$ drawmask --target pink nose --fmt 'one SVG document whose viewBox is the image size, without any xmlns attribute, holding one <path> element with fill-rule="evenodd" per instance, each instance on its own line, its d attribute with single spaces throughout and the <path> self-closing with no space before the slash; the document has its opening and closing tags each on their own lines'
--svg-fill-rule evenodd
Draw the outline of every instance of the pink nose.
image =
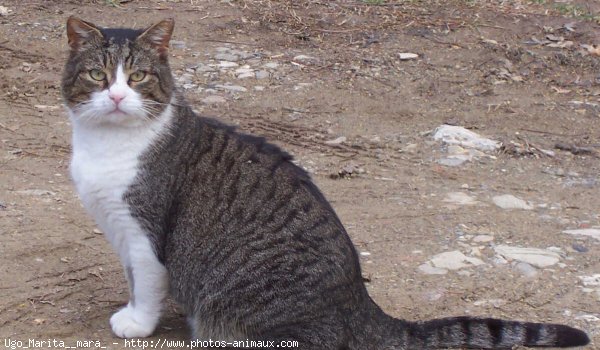
<svg viewBox="0 0 600 350">
<path fill-rule="evenodd" d="M 109 93 L 109 96 L 111 100 L 113 100 L 116 105 L 118 105 L 125 97 L 124 95 L 120 94 L 113 93 Z"/>
</svg>

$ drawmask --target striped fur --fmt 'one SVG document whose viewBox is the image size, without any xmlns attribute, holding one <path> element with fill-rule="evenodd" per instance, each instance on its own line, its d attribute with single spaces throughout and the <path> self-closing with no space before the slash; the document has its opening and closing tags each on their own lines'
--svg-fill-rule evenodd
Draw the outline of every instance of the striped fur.
<svg viewBox="0 0 600 350">
<path fill-rule="evenodd" d="M 516 345 L 565 347 L 584 345 L 590 342 L 584 332 L 566 326 L 463 317 L 442 319 L 414 323 L 387 316 L 370 298 L 363 283 L 357 252 L 333 209 L 305 172 L 293 164 L 289 155 L 261 138 L 242 134 L 217 121 L 196 116 L 174 89 L 164 49 L 153 51 L 138 43 L 141 31 L 97 29 L 87 34 L 83 43 L 74 43 L 63 81 L 63 90 L 68 106 L 73 106 L 104 87 L 81 78 L 81 72 L 103 62 L 146 62 L 154 77 L 145 90 L 140 85 L 136 90 L 169 109 L 166 132 L 156 132 L 156 140 L 141 154 L 136 175 L 122 197 L 133 219 L 150 240 L 158 262 L 166 268 L 172 296 L 182 305 L 187 314 L 194 339 L 228 340 L 298 341 L 302 350 L 336 350 L 427 349 L 457 347 L 492 349 L 508 349 Z M 149 36 L 151 43 L 164 46 L 164 30 Z"/>
</svg>

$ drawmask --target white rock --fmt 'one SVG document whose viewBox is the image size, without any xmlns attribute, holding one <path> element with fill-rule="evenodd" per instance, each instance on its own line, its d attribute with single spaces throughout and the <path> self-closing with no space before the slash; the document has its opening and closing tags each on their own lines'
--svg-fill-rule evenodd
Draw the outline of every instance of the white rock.
<svg viewBox="0 0 600 350">
<path fill-rule="evenodd" d="M 509 194 L 494 196 L 492 200 L 494 204 L 503 209 L 518 209 L 531 210 L 534 208 L 523 200 Z"/>
<path fill-rule="evenodd" d="M 220 62 L 219 63 L 219 67 L 224 68 L 230 68 L 237 67 L 240 65 L 235 62 L 226 61 L 222 61 Z"/>
<path fill-rule="evenodd" d="M 590 228 L 586 229 L 577 229 L 567 230 L 561 231 L 564 233 L 574 235 L 578 235 L 589 236 L 595 239 L 600 240 L 600 229 L 593 228 Z"/>
<path fill-rule="evenodd" d="M 0 16 L 7 16 L 9 14 L 10 10 L 6 7 L 4 6 L 0 6 Z"/>
<path fill-rule="evenodd" d="M 451 252 L 446 252 L 435 255 L 430 261 L 434 267 L 446 269 L 451 270 L 456 270 L 474 265 L 477 266 L 485 263 L 479 259 L 465 256 L 464 254 L 459 251 L 449 251 Z"/>
<path fill-rule="evenodd" d="M 325 144 L 332 145 L 338 145 L 343 143 L 347 140 L 346 137 L 342 136 L 341 136 L 337 138 L 332 140 L 325 141 Z"/>
<path fill-rule="evenodd" d="M 418 269 L 422 272 L 426 274 L 435 275 L 440 275 L 447 274 L 448 270 L 443 268 L 439 268 L 433 266 L 428 262 L 419 266 Z"/>
<path fill-rule="evenodd" d="M 589 314 L 583 314 L 585 315 L 580 315 L 574 318 L 577 320 L 583 320 L 589 322 L 600 322 L 600 318 L 597 317 L 597 316 Z"/>
<path fill-rule="evenodd" d="M 593 286 L 600 287 L 600 274 L 593 274 L 595 275 L 587 276 L 578 276 L 584 286 L 588 287 Z"/>
<path fill-rule="evenodd" d="M 474 198 L 462 192 L 451 192 L 446 194 L 446 196 L 443 200 L 444 202 L 453 204 L 464 205 L 474 205 L 480 203 L 474 199 L 476 198 Z"/>
<path fill-rule="evenodd" d="M 450 156 L 452 157 L 448 157 L 437 160 L 437 164 L 438 163 L 442 165 L 452 167 L 461 165 L 466 162 L 470 160 L 470 157 L 466 156 Z"/>
<path fill-rule="evenodd" d="M 452 145 L 459 145 L 463 147 L 477 149 L 481 151 L 493 151 L 498 149 L 502 144 L 498 141 L 484 138 L 477 134 L 462 127 L 449 125 L 442 125 L 436 129 L 433 136 L 434 139 Z"/>
<path fill-rule="evenodd" d="M 513 247 L 504 245 L 500 245 L 495 248 L 496 253 L 506 258 L 528 263 L 529 264 L 539 268 L 542 268 L 554 265 L 560 260 L 560 255 L 556 253 L 544 249 L 534 248 Z"/>
<path fill-rule="evenodd" d="M 237 75 L 237 79 L 255 78 L 255 76 L 254 72 L 247 72 L 249 73 L 244 73 Z"/>
<path fill-rule="evenodd" d="M 275 62 L 268 62 L 263 65 L 264 68 L 271 69 L 275 69 L 279 67 L 279 64 Z"/>
<path fill-rule="evenodd" d="M 215 88 L 219 89 L 226 90 L 234 92 L 246 92 L 247 90 L 246 88 L 241 86 L 235 85 L 215 85 Z"/>
<path fill-rule="evenodd" d="M 255 73 L 256 75 L 256 79 L 263 80 L 261 79 L 266 79 L 270 77 L 270 73 L 269 72 L 264 70 L 260 70 Z"/>
<path fill-rule="evenodd" d="M 314 60 L 315 58 L 310 56 L 304 55 L 298 55 L 294 57 L 293 60 L 303 61 Z"/>
<path fill-rule="evenodd" d="M 410 53 L 399 53 L 398 55 L 401 61 L 402 60 L 410 60 L 418 58 L 419 56 L 418 54 Z"/>
</svg>

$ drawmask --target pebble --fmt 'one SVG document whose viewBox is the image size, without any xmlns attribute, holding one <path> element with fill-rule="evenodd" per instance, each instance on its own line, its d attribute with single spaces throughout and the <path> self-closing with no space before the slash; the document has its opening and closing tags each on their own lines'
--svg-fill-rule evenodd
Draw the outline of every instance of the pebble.
<svg viewBox="0 0 600 350">
<path fill-rule="evenodd" d="M 452 192 L 447 194 L 445 198 L 444 197 L 443 202 L 460 205 L 474 205 L 480 203 L 474 199 L 476 198 L 474 198 L 462 192 Z"/>
<path fill-rule="evenodd" d="M 223 90 L 227 90 L 233 92 L 246 92 L 247 90 L 246 88 L 241 86 L 235 85 L 224 85 L 218 84 L 220 85 L 215 85 L 215 88 Z"/>
<path fill-rule="evenodd" d="M 325 144 L 332 145 L 338 145 L 343 143 L 346 142 L 347 138 L 343 136 L 341 136 L 337 138 L 332 140 L 325 141 Z"/>
<path fill-rule="evenodd" d="M 270 73 L 269 72 L 264 70 L 261 70 L 256 72 L 256 79 L 263 80 L 261 79 L 266 79 L 270 77 Z"/>
<path fill-rule="evenodd" d="M 588 236 L 593 238 L 597 240 L 600 240 L 600 229 L 594 228 L 589 228 L 585 229 L 577 229 L 567 230 L 561 231 L 566 234 Z"/>
<path fill-rule="evenodd" d="M 560 258 L 560 255 L 554 252 L 545 249 L 533 248 L 514 247 L 503 245 L 495 246 L 496 253 L 506 258 L 524 262 L 536 267 L 541 268 L 551 266 L 559 262 Z"/>
<path fill-rule="evenodd" d="M 268 62 L 264 64 L 263 67 L 269 69 L 277 69 L 279 66 L 279 64 L 275 62 Z"/>
<path fill-rule="evenodd" d="M 294 57 L 293 60 L 302 61 L 316 60 L 315 59 L 315 58 L 310 56 L 304 55 L 298 55 Z"/>
<path fill-rule="evenodd" d="M 477 258 L 468 257 L 459 251 L 450 251 L 448 252 L 441 253 L 432 257 L 430 261 L 432 266 L 439 268 L 451 270 L 456 270 L 474 265 L 476 266 L 484 264 L 484 262 Z"/>
<path fill-rule="evenodd" d="M 255 78 L 255 73 L 253 72 L 247 72 L 249 73 L 244 73 L 237 75 L 237 79 Z"/>
<path fill-rule="evenodd" d="M 495 205 L 503 209 L 515 209 L 532 210 L 533 206 L 529 205 L 528 203 L 521 199 L 509 194 L 495 196 L 491 199 Z"/>
<path fill-rule="evenodd" d="M 215 104 L 224 103 L 227 101 L 224 97 L 217 95 L 211 95 L 202 99 L 202 102 L 206 104 Z"/>
<path fill-rule="evenodd" d="M 443 124 L 434 131 L 433 139 L 451 145 L 458 145 L 463 147 L 476 149 L 484 152 L 489 151 L 494 151 L 500 148 L 501 144 L 500 142 L 482 137 L 478 134 L 459 126 L 447 125 Z"/>
<path fill-rule="evenodd" d="M 229 68 L 238 67 L 239 65 L 238 63 L 230 61 L 222 61 L 220 62 L 219 63 L 219 67 L 224 68 Z"/>
<path fill-rule="evenodd" d="M 418 58 L 419 56 L 418 54 L 410 53 L 399 53 L 398 55 L 400 60 L 410 60 Z"/>
<path fill-rule="evenodd" d="M 437 160 L 437 163 L 446 166 L 452 167 L 459 166 L 468 161 L 468 159 L 464 157 L 446 157 L 448 158 L 444 158 Z"/>
<path fill-rule="evenodd" d="M 572 248 L 576 251 L 581 253 L 585 253 L 589 251 L 590 250 L 586 247 L 582 245 L 575 243 L 572 246 Z"/>
<path fill-rule="evenodd" d="M 593 274 L 595 275 L 587 276 L 578 276 L 584 286 L 589 287 L 600 287 L 600 274 Z"/>
</svg>

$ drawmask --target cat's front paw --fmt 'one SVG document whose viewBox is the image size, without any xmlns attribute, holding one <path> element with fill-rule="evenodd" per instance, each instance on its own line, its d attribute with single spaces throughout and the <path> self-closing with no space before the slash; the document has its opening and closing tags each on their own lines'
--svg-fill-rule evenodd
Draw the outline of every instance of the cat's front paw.
<svg viewBox="0 0 600 350">
<path fill-rule="evenodd" d="M 137 312 L 134 308 L 129 305 L 115 313 L 110 319 L 112 330 L 115 335 L 121 338 L 138 338 L 151 336 L 158 322 L 158 317 L 154 317 Z"/>
</svg>

